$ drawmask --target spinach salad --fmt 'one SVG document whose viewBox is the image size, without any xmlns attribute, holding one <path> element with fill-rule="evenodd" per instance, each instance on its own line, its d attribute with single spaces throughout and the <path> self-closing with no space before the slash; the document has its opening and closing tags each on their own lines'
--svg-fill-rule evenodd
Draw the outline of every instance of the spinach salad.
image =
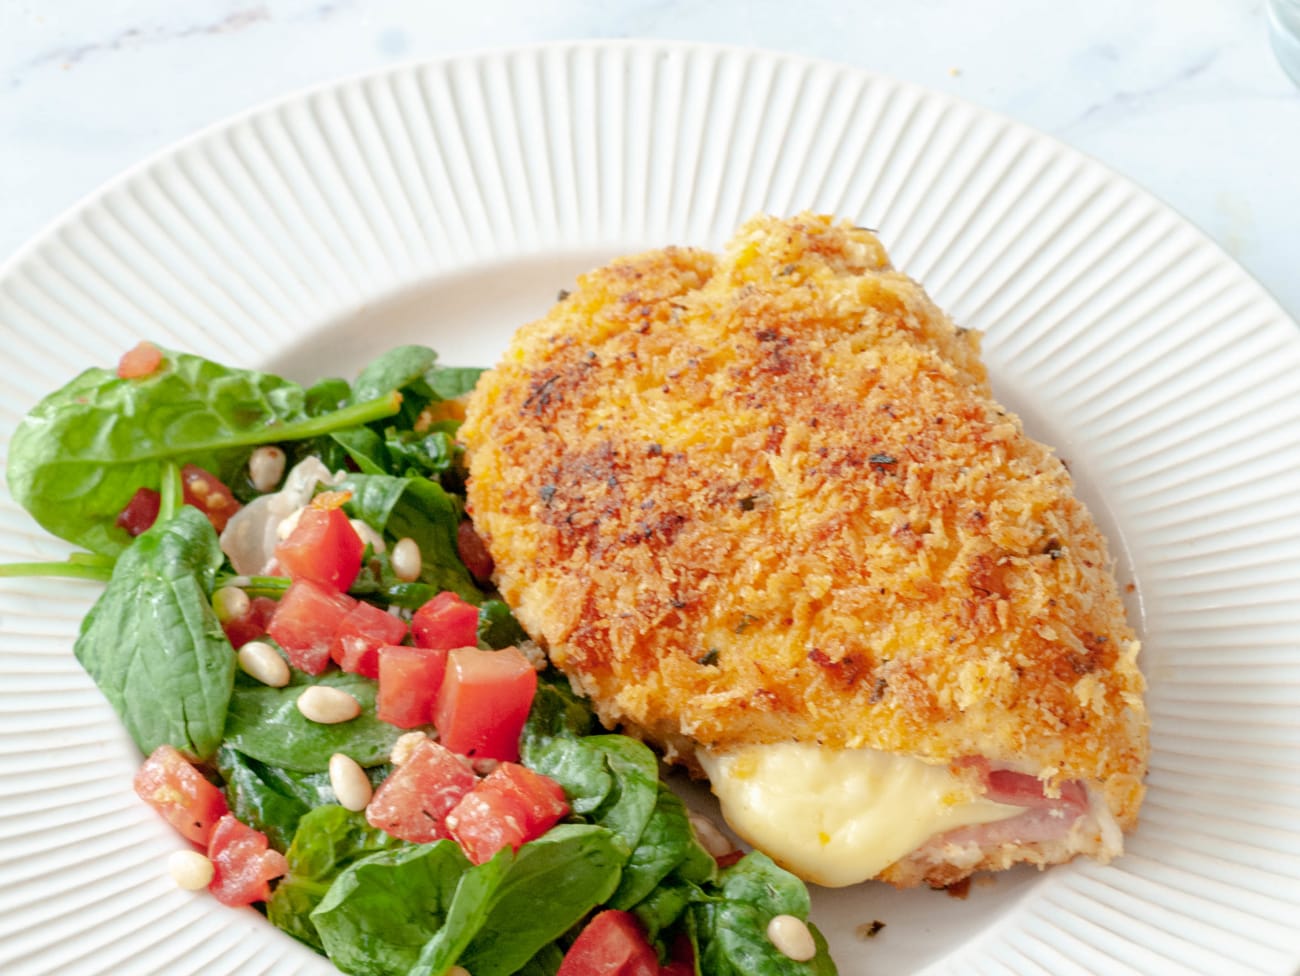
<svg viewBox="0 0 1300 976">
<path fill-rule="evenodd" d="M 464 759 L 460 774 L 476 793 L 508 767 L 518 771 L 511 783 L 548 783 L 552 814 L 539 835 L 485 847 L 468 844 L 468 818 L 448 814 L 433 840 L 413 841 L 374 824 L 374 813 L 341 806 L 331 778 L 331 758 L 342 753 L 364 771 L 366 793 L 400 776 L 393 747 L 414 730 L 450 746 L 447 704 L 423 704 L 398 726 L 380 716 L 412 688 L 386 689 L 371 647 L 356 637 L 353 656 L 308 658 L 268 637 L 303 584 L 229 552 L 226 510 L 272 510 L 296 477 L 299 510 L 315 509 L 323 533 L 345 516 L 360 558 L 328 605 L 348 621 L 384 617 L 400 636 L 383 650 L 405 668 L 424 642 L 418 623 L 432 605 L 461 615 L 473 648 L 435 654 L 478 654 L 493 667 L 530 643 L 485 576 L 463 508 L 463 469 L 456 437 L 461 405 L 481 371 L 441 366 L 433 350 L 412 345 L 393 349 L 366 366 L 353 382 L 327 378 L 307 388 L 284 379 L 150 346 L 145 368 L 89 369 L 35 406 L 11 438 L 7 474 L 11 495 L 49 532 L 81 548 L 63 562 L 0 565 L 0 576 L 45 575 L 101 579 L 107 586 L 84 620 L 73 651 L 117 712 L 147 762 L 136 784 L 161 782 L 183 802 L 162 812 L 190 839 L 237 835 L 237 842 L 212 857 L 219 877 L 249 864 L 263 868 L 247 898 L 277 926 L 354 974 L 443 974 L 458 966 L 474 976 L 655 972 L 712 976 L 834 974 L 823 937 L 810 926 L 816 954 L 799 962 L 775 948 L 766 931 L 776 915 L 807 919 L 810 898 L 803 883 L 758 852 L 717 858 L 699 842 L 683 802 L 661 781 L 658 759 L 643 742 L 602 730 L 588 705 L 533 653 L 540 672 L 525 668 L 528 696 L 502 762 Z M 255 636 L 294 666 L 282 682 L 266 685 L 239 667 L 236 646 Z M 344 693 L 360 713 L 343 722 L 312 721 L 296 703 L 311 686 Z M 590 947 L 596 929 L 625 932 L 644 949 L 620 957 L 622 968 L 598 968 L 619 946 Z M 250 457 L 269 448 L 283 453 L 285 475 L 250 477 Z M 263 550 L 284 544 L 285 526 L 272 517 L 251 532 Z M 396 556 L 399 539 L 419 547 L 415 566 Z"/>
</svg>

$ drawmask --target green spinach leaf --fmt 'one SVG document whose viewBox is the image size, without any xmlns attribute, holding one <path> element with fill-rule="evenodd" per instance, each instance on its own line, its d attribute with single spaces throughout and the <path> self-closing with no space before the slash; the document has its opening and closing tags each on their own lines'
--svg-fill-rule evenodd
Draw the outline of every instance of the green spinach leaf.
<svg viewBox="0 0 1300 976">
<path fill-rule="evenodd" d="M 303 815 L 286 854 L 288 873 L 277 884 L 267 907 L 268 919 L 282 930 L 322 952 L 324 948 L 316 928 L 310 917 L 338 875 L 346 868 L 360 859 L 376 852 L 411 846 L 367 824 L 362 814 L 350 812 L 336 804 L 318 807 Z"/>
<path fill-rule="evenodd" d="M 527 963 L 536 953 L 580 921 L 591 909 L 605 901 L 617 886 L 627 851 L 617 836 L 602 828 L 584 825 L 560 825 L 538 839 L 522 846 L 493 894 L 484 919 L 457 962 L 476 976 L 509 976 Z"/>
<path fill-rule="evenodd" d="M 501 649 L 519 644 L 528 639 L 528 635 L 519 624 L 506 603 L 498 599 L 490 599 L 480 605 L 477 629 L 477 635 L 479 642 L 493 649 Z"/>
<path fill-rule="evenodd" d="M 402 478 L 384 475 L 356 474 L 345 479 L 337 489 L 351 492 L 352 496 L 345 507 L 351 517 L 358 518 L 394 538 L 410 537 L 418 544 L 422 557 L 420 582 L 436 591 L 451 590 L 476 605 L 484 599 L 460 560 L 456 540 L 461 514 L 460 502 L 435 483 L 423 478 Z"/>
<path fill-rule="evenodd" d="M 541 753 L 557 739 L 575 739 L 595 733 L 601 727 L 589 703 L 574 692 L 565 676 L 553 668 L 540 674 L 532 706 L 521 737 L 521 750 L 524 762 L 535 769 Z M 480 615 L 480 629 L 483 623 Z"/>
<path fill-rule="evenodd" d="M 42 400 L 23 420 L 10 443 L 6 476 L 14 498 L 49 532 L 93 551 L 115 556 L 130 544 L 130 536 L 114 523 L 118 514 L 139 487 L 157 488 L 163 461 L 194 463 L 230 481 L 246 459 L 250 448 L 260 444 L 315 438 L 339 429 L 389 417 L 401 407 L 396 393 L 316 417 L 307 416 L 302 388 L 277 376 L 227 367 L 197 356 L 167 352 L 160 368 L 148 377 L 125 380 L 104 369 L 90 369 Z"/>
<path fill-rule="evenodd" d="M 336 752 L 344 752 L 365 768 L 386 763 L 394 742 L 404 731 L 375 717 L 376 682 L 363 676 L 342 672 L 328 672 L 314 679 L 295 671 L 290 684 L 282 688 L 240 684 L 231 699 L 224 737 L 232 748 L 265 764 L 297 772 L 319 772 L 327 770 L 330 756 Z M 301 715 L 296 706 L 297 697 L 311 684 L 325 685 L 343 690 L 355 697 L 361 705 L 361 714 L 349 722 L 327 725 L 312 722 Z"/>
<path fill-rule="evenodd" d="M 175 517 L 144 532 L 118 560 L 107 588 L 83 621 L 73 652 L 118 713 L 138 748 L 146 754 L 167 743 L 201 760 L 211 757 L 220 745 L 235 674 L 235 655 L 208 600 L 223 557 L 210 521 L 196 509 L 184 506 Z"/>
<path fill-rule="evenodd" d="M 797 962 L 780 953 L 766 937 L 766 928 L 772 917 L 779 914 L 790 914 L 806 920 L 810 907 L 807 890 L 802 882 L 776 865 L 765 855 L 754 851 L 722 872 L 716 890 L 720 898 L 697 902 L 690 907 L 692 925 L 698 939 L 700 971 L 721 976 L 834 976 L 836 971 L 821 934 L 812 928 L 819 953 L 809 962 Z"/>
<path fill-rule="evenodd" d="M 415 386 L 419 394 L 426 401 L 432 397 L 432 392 L 425 380 L 425 373 L 436 364 L 437 355 L 432 349 L 418 345 L 405 345 L 389 349 L 365 366 L 359 374 L 353 384 L 353 402 L 362 402 L 391 390 L 405 391 Z"/>
<path fill-rule="evenodd" d="M 276 767 L 248 756 L 225 744 L 217 754 L 217 768 L 226 784 L 225 790 L 231 811 L 241 821 L 265 833 L 274 848 L 284 851 L 294 838 L 300 819 L 313 809 L 337 803 L 328 772 L 305 773 Z M 387 763 L 365 769 L 372 785 L 377 787 L 392 769 Z"/>
<path fill-rule="evenodd" d="M 693 878 L 699 881 L 707 880 L 715 863 L 695 839 L 683 802 L 664 783 L 659 783 L 655 807 L 638 840 L 624 868 L 619 888 L 610 900 L 610 908 L 629 909 L 647 897 L 679 865 L 688 865 L 696 874 L 699 865 L 707 864 L 705 878 Z"/>
<path fill-rule="evenodd" d="M 13 497 L 50 532 L 94 551 L 114 554 L 125 548 L 130 539 L 113 521 L 139 487 L 159 487 L 160 461 L 179 458 L 217 473 L 232 439 L 305 416 L 303 390 L 297 385 L 273 375 L 229 368 L 196 356 L 167 351 L 160 369 L 147 377 L 125 380 L 105 369 L 90 369 L 39 402 L 21 423 L 10 444 L 8 474 Z"/>
<path fill-rule="evenodd" d="M 612 830 L 625 844 L 629 853 L 635 848 L 656 807 L 658 792 L 658 769 L 656 757 L 643 743 L 622 735 L 599 735 L 577 739 L 559 738 L 529 757 L 530 766 L 561 784 L 569 798 L 573 812 L 594 823 Z"/>
<path fill-rule="evenodd" d="M 426 943 L 443 924 L 463 874 L 471 865 L 454 841 L 444 840 L 430 844 L 382 851 L 357 860 L 341 872 L 310 916 L 328 956 L 342 971 L 359 976 L 404 976 L 415 966 Z"/>
</svg>

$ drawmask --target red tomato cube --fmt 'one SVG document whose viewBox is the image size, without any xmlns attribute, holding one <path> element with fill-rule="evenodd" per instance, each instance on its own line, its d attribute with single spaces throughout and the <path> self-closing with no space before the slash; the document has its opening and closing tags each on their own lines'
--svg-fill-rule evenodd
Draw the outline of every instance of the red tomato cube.
<svg viewBox="0 0 1300 976">
<path fill-rule="evenodd" d="M 159 492 L 142 486 L 135 493 L 116 518 L 116 525 L 124 529 L 133 537 L 138 536 L 149 529 L 157 519 L 161 505 L 161 497 Z"/>
<path fill-rule="evenodd" d="M 553 779 L 514 762 L 503 762 L 481 783 L 482 787 L 490 788 L 516 800 L 524 814 L 529 839 L 533 839 L 545 833 L 570 811 L 563 788 Z"/>
<path fill-rule="evenodd" d="M 480 791 L 476 789 L 462 798 L 446 817 L 446 828 L 473 864 L 482 864 L 506 846 L 516 851 L 528 838 L 522 822 L 523 812 L 513 800 L 493 791 Z"/>
<path fill-rule="evenodd" d="M 462 648 L 450 651 L 445 677 L 437 698 L 434 721 L 443 744 L 455 752 L 469 756 L 516 762 L 519 757 L 518 741 L 536 690 L 537 678 L 533 667 L 517 648 L 512 647 L 497 651 L 482 651 L 472 648 Z"/>
<path fill-rule="evenodd" d="M 432 723 L 435 702 L 444 677 L 447 655 L 446 650 L 403 646 L 383 646 L 378 651 L 378 688 L 376 702 L 377 718 L 401 728 L 411 728 Z"/>
<path fill-rule="evenodd" d="M 477 643 L 478 610 L 454 593 L 445 590 L 427 602 L 415 612 L 412 623 L 412 630 L 415 643 L 422 647 L 449 650 L 465 647 L 475 647 Z"/>
<path fill-rule="evenodd" d="M 556 782 L 523 766 L 508 762 L 502 764 L 477 785 L 446 815 L 446 828 L 474 864 L 482 864 L 503 848 L 508 846 L 516 850 L 523 844 L 543 835 L 570 811 L 563 790 Z"/>
<path fill-rule="evenodd" d="M 158 347 L 147 341 L 141 341 L 134 347 L 123 354 L 119 361 L 117 375 L 123 379 L 132 379 L 145 377 L 157 371 L 163 360 L 162 352 Z"/>
<path fill-rule="evenodd" d="M 216 476 L 192 463 L 182 466 L 183 503 L 197 508 L 207 516 L 218 533 L 222 532 L 230 518 L 242 507 L 228 487 Z"/>
<path fill-rule="evenodd" d="M 409 628 L 406 622 L 364 601 L 358 601 L 340 623 L 335 633 L 330 655 L 342 670 L 377 679 L 379 672 L 379 651 L 382 646 L 399 644 L 406 636 Z"/>
<path fill-rule="evenodd" d="M 606 910 L 595 915 L 579 935 L 565 955 L 556 976 L 659 976 L 660 969 L 656 952 L 649 944 L 635 916 L 628 912 L 616 910 Z"/>
<path fill-rule="evenodd" d="M 282 571 L 293 580 L 310 580 L 345 592 L 352 584 L 359 573 L 365 546 L 344 512 L 341 508 L 327 509 L 306 508 L 302 513 L 293 531 L 275 547 L 275 557 Z"/>
<path fill-rule="evenodd" d="M 176 749 L 169 745 L 162 745 L 153 751 L 136 773 L 133 783 L 136 794 L 156 810 L 178 831 L 190 841 L 206 846 L 219 819 L 229 812 L 223 792 L 211 783 Z"/>
<path fill-rule="evenodd" d="M 266 835 L 246 825 L 228 813 L 218 821 L 209 844 L 208 855 L 213 864 L 215 874 L 208 888 L 218 900 L 227 905 L 240 906 L 268 900 L 270 896 L 269 881 L 282 876 L 288 871 L 285 857 L 277 851 L 269 849 Z"/>
<path fill-rule="evenodd" d="M 269 625 L 278 606 L 277 600 L 265 597 L 256 597 L 251 600 L 248 611 L 243 616 L 223 622 L 223 628 L 233 647 L 237 649 L 250 641 L 260 639 L 267 634 Z"/>
<path fill-rule="evenodd" d="M 401 839 L 416 843 L 430 842 L 448 837 L 444 821 L 447 814 L 475 785 L 477 778 L 462 760 L 444 746 L 431 739 L 426 739 L 413 750 L 408 758 L 389 775 L 375 792 L 366 810 L 366 818 L 370 825 Z"/>
<path fill-rule="evenodd" d="M 286 652 L 292 665 L 302 671 L 315 675 L 324 671 L 329 662 L 335 634 L 357 601 L 343 593 L 309 580 L 301 580 L 291 584 L 281 599 L 266 631 Z"/>
</svg>

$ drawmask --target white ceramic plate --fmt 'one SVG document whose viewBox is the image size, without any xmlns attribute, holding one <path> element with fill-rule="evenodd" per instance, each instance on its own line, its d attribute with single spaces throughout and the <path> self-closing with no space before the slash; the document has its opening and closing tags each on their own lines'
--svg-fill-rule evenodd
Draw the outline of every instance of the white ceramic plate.
<svg viewBox="0 0 1300 976">
<path fill-rule="evenodd" d="M 465 57 L 391 70 L 293 97 L 203 133 L 124 176 L 77 208 L 0 270 L 0 342 L 7 353 L 0 399 L 0 453 L 26 408 L 88 364 L 110 364 L 139 337 L 303 379 L 354 368 L 384 346 L 414 340 L 436 345 L 450 362 L 490 364 L 516 325 L 541 313 L 577 272 L 617 254 L 675 242 L 715 246 L 753 212 L 829 211 L 877 228 L 900 267 L 921 280 L 959 323 L 987 331 L 986 354 L 1000 396 L 1067 459 L 1113 543 L 1145 646 L 1154 751 L 1144 820 L 1121 862 L 1008 874 L 959 901 L 938 893 L 869 887 L 816 894 L 815 909 L 844 973 L 1294 973 L 1300 960 L 1300 331 L 1244 273 L 1180 218 L 1105 169 L 1041 135 L 952 99 L 856 70 L 759 53 L 675 44 L 576 44 Z M 0 584 L 0 969 L 7 973 L 327 973 L 332 967 L 258 918 L 174 888 L 164 866 L 178 839 L 130 792 L 137 755 L 70 650 L 94 585 L 24 580 Z M 52 558 L 64 551 L 0 498 L 0 560 Z M 888 926 L 867 943 L 853 929 L 876 918 Z"/>
</svg>

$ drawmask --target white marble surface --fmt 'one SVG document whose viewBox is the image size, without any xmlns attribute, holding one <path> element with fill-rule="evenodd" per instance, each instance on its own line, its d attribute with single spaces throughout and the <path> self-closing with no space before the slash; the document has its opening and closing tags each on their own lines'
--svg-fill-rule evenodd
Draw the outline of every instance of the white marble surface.
<svg viewBox="0 0 1300 976">
<path fill-rule="evenodd" d="M 387 64 L 458 51 L 573 38 L 654 37 L 722 42 L 781 50 L 848 63 L 941 89 L 1034 126 L 1109 164 L 1189 217 L 1260 280 L 1296 318 L 1300 310 L 1300 92 L 1277 65 L 1267 42 L 1263 0 L 1095 0 L 1070 5 L 1031 0 L 717 0 L 455 0 L 184 0 L 0 0 L 0 258 L 7 257 L 56 216 L 109 177 L 188 133 L 278 94 Z"/>
</svg>

